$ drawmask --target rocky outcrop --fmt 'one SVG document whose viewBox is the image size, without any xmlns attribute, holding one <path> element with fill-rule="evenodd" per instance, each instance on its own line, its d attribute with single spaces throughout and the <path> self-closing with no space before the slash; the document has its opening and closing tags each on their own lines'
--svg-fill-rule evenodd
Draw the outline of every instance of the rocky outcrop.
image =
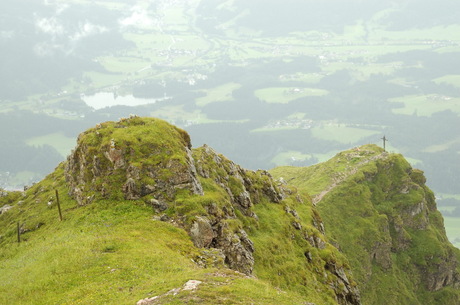
<svg viewBox="0 0 460 305">
<path fill-rule="evenodd" d="M 253 242 L 249 238 L 246 232 L 242 228 L 236 232 L 232 232 L 228 227 L 226 223 L 222 223 L 217 226 L 217 236 L 211 245 L 222 250 L 225 257 L 225 263 L 232 269 L 248 275 L 252 274 L 254 264 L 254 260 L 253 256 L 254 248 Z"/>
<path fill-rule="evenodd" d="M 426 180 L 422 171 L 411 167 L 401 156 L 396 155 L 382 154 L 381 157 L 371 158 L 376 167 L 372 170 L 366 169 L 362 171 L 366 181 L 373 184 L 374 193 L 382 192 L 382 196 L 374 196 L 373 205 L 378 209 L 380 216 L 384 215 L 386 219 L 380 218 L 379 231 L 380 237 L 368 251 L 372 261 L 385 270 L 391 269 L 394 263 L 393 253 L 402 254 L 406 252 L 417 253 L 416 257 L 411 257 L 411 262 L 419 274 L 420 284 L 430 291 L 436 291 L 448 286 L 460 287 L 460 275 L 458 268 L 459 264 L 453 250 L 448 241 L 442 223 L 437 221 L 441 216 L 437 210 L 434 195 L 425 184 Z M 387 208 L 380 209 L 383 204 Z M 363 182 L 358 178 L 359 183 Z"/>
<path fill-rule="evenodd" d="M 9 205 L 5 205 L 1 207 L 0 208 L 0 215 L 5 213 L 13 207 Z"/>
<path fill-rule="evenodd" d="M 227 209 L 219 210 L 214 204 L 214 208 L 208 209 L 209 217 L 197 217 L 189 229 L 189 233 L 195 246 L 202 248 L 214 248 L 220 250 L 224 258 L 226 265 L 232 269 L 248 275 L 252 274 L 254 264 L 254 260 L 253 256 L 254 248 L 253 244 L 244 229 L 240 228 L 237 231 L 229 227 L 228 220 L 235 219 L 234 213 L 226 213 Z"/>
<path fill-rule="evenodd" d="M 195 154 L 195 162 L 197 171 L 199 175 L 205 178 L 212 178 L 223 187 L 224 187 L 231 199 L 232 203 L 240 207 L 242 212 L 247 213 L 253 204 L 258 203 L 264 197 L 272 202 L 279 203 L 287 196 L 286 192 L 287 190 L 277 185 L 269 172 L 264 170 L 252 171 L 243 169 L 238 165 L 222 156 L 216 153 L 213 149 L 206 145 L 199 149 L 199 153 Z M 264 182 L 256 186 L 256 180 Z"/>
<path fill-rule="evenodd" d="M 336 280 L 332 282 L 331 286 L 332 285 L 336 294 L 336 298 L 339 304 L 344 305 L 356 305 L 361 304 L 361 301 L 359 289 L 351 283 L 347 276 L 343 267 L 337 265 L 333 262 L 327 262 L 326 265 L 326 269 L 336 276 Z"/>
<path fill-rule="evenodd" d="M 400 253 L 403 251 L 418 249 L 420 253 L 426 252 L 425 245 L 420 245 L 420 240 L 414 240 L 409 232 L 417 236 L 424 232 L 433 232 L 437 231 L 442 240 L 435 239 L 427 233 L 424 242 L 434 249 L 430 253 L 422 254 L 421 259 L 415 260 L 413 262 L 418 270 L 421 282 L 428 291 L 437 291 L 447 286 L 460 287 L 460 274 L 458 270 L 459 263 L 453 250 L 450 246 L 441 223 L 432 221 L 442 216 L 437 210 L 434 195 L 425 185 L 426 180 L 422 171 L 408 167 L 406 171 L 407 175 L 405 179 L 392 187 L 394 190 L 400 189 L 389 196 L 390 200 L 401 195 L 406 195 L 407 197 L 404 204 L 395 207 L 393 213 L 386 213 L 389 220 L 389 224 L 394 227 L 389 231 L 392 242 L 392 248 L 386 251 L 389 258 L 391 252 Z"/>
<path fill-rule="evenodd" d="M 254 262 L 253 254 L 254 250 L 254 245 L 243 228 L 230 228 L 229 221 L 236 218 L 236 210 L 245 216 L 257 220 L 257 216 L 251 208 L 263 198 L 272 202 L 279 203 L 285 196 L 284 191 L 276 186 L 270 174 L 265 171 L 247 171 L 224 157 L 219 155 L 209 147 L 205 145 L 195 151 L 195 161 L 197 173 L 204 178 L 211 178 L 221 187 L 225 190 L 228 196 L 228 203 L 222 207 L 215 203 L 207 206 L 208 218 L 199 217 L 194 221 L 189 232 L 196 247 L 209 247 L 221 249 L 225 257 L 225 262 L 230 268 L 248 275 L 252 273 Z"/>
<path fill-rule="evenodd" d="M 325 262 L 325 268 L 334 276 L 329 279 L 330 285 L 334 290 L 338 304 L 349 305 L 356 305 L 361 304 L 360 292 L 357 286 L 350 281 L 343 266 L 339 266 L 334 260 L 328 260 L 326 257 Z M 318 234 L 311 234 L 300 225 L 300 218 L 295 210 L 286 206 L 285 208 L 285 212 L 291 214 L 296 220 L 292 222 L 292 226 L 296 229 L 302 231 L 303 238 L 312 246 L 320 250 L 327 248 L 327 242 L 322 239 Z M 322 234 L 324 234 L 324 225 L 318 214 L 316 214 L 313 223 L 315 228 Z M 304 255 L 310 263 L 313 259 L 311 252 L 305 252 Z"/>
<path fill-rule="evenodd" d="M 195 246 L 202 248 L 206 248 L 210 247 L 216 235 L 208 219 L 204 217 L 196 217 L 196 219 L 189 230 L 189 233 Z"/>
<path fill-rule="evenodd" d="M 323 223 L 318 213 L 313 213 L 312 224 L 317 233 L 311 233 L 301 224 L 302 220 L 296 210 L 283 203 L 283 199 L 291 195 L 297 203 L 306 204 L 299 194 L 295 194 L 281 181 L 276 182 L 267 171 L 249 171 L 244 169 L 217 153 L 206 145 L 194 151 L 195 161 L 198 175 L 207 179 L 211 179 L 227 192 L 228 202 L 224 206 L 214 203 L 207 206 L 207 217 L 197 217 L 188 231 L 197 247 L 221 249 L 226 265 L 233 269 L 248 275 L 252 274 L 254 263 L 254 244 L 245 230 L 241 227 L 231 228 L 232 220 L 237 219 L 236 214 L 240 213 L 243 217 L 252 218 L 256 223 L 259 219 L 253 210 L 254 206 L 262 202 L 269 202 L 282 205 L 284 210 L 292 220 L 291 224 L 296 230 L 301 231 L 305 241 L 319 250 L 323 250 L 327 247 L 327 243 L 322 236 L 325 232 Z M 329 259 L 325 258 L 324 265 L 324 273 L 330 286 L 336 294 L 336 300 L 338 304 L 349 305 L 360 305 L 360 294 L 356 284 L 348 279 L 344 267 L 335 263 L 333 258 Z M 313 254 L 307 251 L 304 258 L 309 262 L 313 262 Z"/>
<path fill-rule="evenodd" d="M 439 263 L 435 263 L 430 266 L 420 266 L 422 277 L 427 289 L 430 291 L 437 291 L 445 287 L 451 286 L 459 290 L 460 286 L 460 276 L 456 269 L 458 264 L 457 260 L 451 258 L 453 256 L 449 256 Z"/>
<path fill-rule="evenodd" d="M 386 236 L 386 242 L 377 244 L 375 248 L 370 254 L 378 264 L 387 270 L 393 265 L 392 253 L 403 253 L 407 251 L 417 252 L 418 258 L 412 258 L 412 263 L 418 271 L 421 285 L 430 291 L 436 291 L 448 286 L 458 287 L 460 284 L 457 259 L 449 245 L 442 223 L 438 223 L 434 220 L 442 216 L 437 210 L 434 195 L 425 185 L 426 180 L 421 170 L 411 168 L 401 157 L 391 155 L 377 162 L 377 171 L 372 174 L 367 174 L 368 179 L 386 191 L 385 202 L 392 202 L 391 209 L 385 209 L 380 212 L 388 218 L 383 232 Z M 383 175 L 394 178 L 385 185 L 380 185 Z M 375 206 L 381 205 L 381 201 L 374 201 Z M 433 232 L 437 234 L 442 240 L 433 237 Z M 432 249 L 427 251 L 428 246 Z M 426 237 L 421 237 L 424 233 Z"/>
<path fill-rule="evenodd" d="M 317 264 L 311 269 L 321 274 L 329 288 L 335 292 L 337 304 L 359 305 L 359 291 L 347 275 L 342 262 L 338 263 L 329 247 L 321 218 L 315 211 L 310 224 L 306 224 L 295 209 L 286 204 L 286 198 L 293 204 L 312 204 L 304 201 L 304 197 L 289 188 L 286 184 L 275 181 L 269 172 L 263 170 L 255 171 L 246 170 L 216 152 L 206 145 L 192 151 L 188 135 L 183 131 L 160 120 L 133 117 L 115 122 L 103 123 L 80 135 L 76 147 L 64 165 L 64 172 L 70 195 L 82 206 L 96 200 L 104 199 L 117 200 L 141 200 L 152 207 L 155 220 L 166 221 L 185 229 L 196 247 L 202 252 L 192 259 L 200 266 L 222 268 L 223 264 L 229 268 L 247 275 L 253 275 L 255 263 L 255 245 L 249 233 L 259 226 L 259 218 L 254 211 L 257 204 L 273 208 L 279 213 L 284 209 L 293 228 L 300 232 L 300 243 L 306 248 L 304 257 L 301 250 L 299 268 L 306 263 Z M 211 189 L 212 196 L 206 196 L 201 183 Z M 157 302 L 157 298 L 149 298 L 141 302 Z M 323 259 L 317 251 L 325 252 Z M 294 238 L 291 234 L 285 238 Z"/>
<path fill-rule="evenodd" d="M 164 294 L 139 300 L 136 304 L 137 305 L 146 305 L 161 304 L 162 298 L 166 297 L 170 295 L 176 295 L 182 291 L 192 291 L 198 289 L 198 286 L 202 284 L 202 281 L 196 280 L 188 280 L 182 287 L 173 289 Z"/>
<path fill-rule="evenodd" d="M 189 138 L 185 132 L 160 120 L 146 120 L 135 117 L 114 122 L 103 123 L 79 136 L 76 147 L 68 157 L 65 169 L 65 175 L 69 188 L 69 193 L 82 205 L 90 203 L 96 197 L 135 200 L 148 196 L 160 200 L 169 200 L 175 197 L 177 189 L 186 189 L 195 194 L 202 194 L 203 190 L 197 178 L 197 174 L 191 154 Z M 131 138 L 117 130 L 136 126 Z M 173 134 L 169 137 L 154 137 L 155 133 Z"/>
</svg>

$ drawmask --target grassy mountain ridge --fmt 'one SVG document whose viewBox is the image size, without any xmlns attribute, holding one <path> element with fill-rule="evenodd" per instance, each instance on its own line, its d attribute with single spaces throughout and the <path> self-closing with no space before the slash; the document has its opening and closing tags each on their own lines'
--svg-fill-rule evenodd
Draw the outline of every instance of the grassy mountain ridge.
<svg viewBox="0 0 460 305">
<path fill-rule="evenodd" d="M 273 175 L 285 177 L 276 181 L 269 172 L 245 170 L 207 146 L 192 149 L 188 133 L 161 120 L 134 116 L 120 121 L 102 123 L 80 135 L 76 147 L 66 161 L 60 164 L 52 174 L 23 192 L 0 192 L 0 303 L 11 304 L 151 304 L 376 304 L 383 301 L 397 304 L 448 304 L 454 304 L 459 295 L 458 250 L 452 247 L 445 236 L 441 217 L 421 172 L 411 168 L 401 156 L 386 153 L 375 146 L 365 146 L 339 154 L 328 162 L 306 168 L 280 168 L 273 170 Z M 56 191 L 58 195 L 64 220 L 59 221 Z M 191 280 L 200 284 L 193 289 L 183 285 Z M 17 241 L 18 226 L 21 242 Z"/>
<path fill-rule="evenodd" d="M 281 177 L 302 190 L 309 191 L 324 221 L 327 235 L 335 240 L 344 254 L 348 259 L 361 291 L 364 304 L 456 304 L 459 300 L 459 276 L 458 261 L 460 252 L 450 244 L 446 237 L 442 215 L 437 210 L 433 194 L 425 184 L 425 178 L 422 171 L 412 168 L 401 155 L 388 153 L 374 145 L 368 145 L 339 153 L 329 161 L 306 168 L 287 167 L 274 169 L 270 172 L 276 177 Z"/>
<path fill-rule="evenodd" d="M 323 231 L 322 220 L 308 196 L 273 180 L 267 171 L 247 171 L 207 147 L 190 150 L 188 134 L 161 120 L 134 117 L 101 124 L 80 135 L 75 149 L 66 162 L 61 163 L 53 173 L 24 192 L 2 192 L 0 223 L 0 303 L 11 304 L 134 304 L 141 299 L 147 304 L 282 304 L 360 304 L 359 293 L 345 257 L 329 242 Z M 197 288 L 188 291 L 183 285 L 189 280 L 202 281 Z M 60 221 L 58 215 L 56 189 L 64 219 Z M 17 224 L 19 224 L 21 242 L 17 243 Z"/>
</svg>

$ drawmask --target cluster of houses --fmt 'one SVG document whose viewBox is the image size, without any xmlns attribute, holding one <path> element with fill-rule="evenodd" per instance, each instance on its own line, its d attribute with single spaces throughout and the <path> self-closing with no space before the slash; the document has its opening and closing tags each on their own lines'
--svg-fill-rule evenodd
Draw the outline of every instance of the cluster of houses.
<svg viewBox="0 0 460 305">
<path fill-rule="evenodd" d="M 291 128 L 310 129 L 313 125 L 313 120 L 307 119 L 287 119 L 285 120 L 280 120 L 272 122 L 261 128 L 266 129 L 280 129 Z"/>
</svg>

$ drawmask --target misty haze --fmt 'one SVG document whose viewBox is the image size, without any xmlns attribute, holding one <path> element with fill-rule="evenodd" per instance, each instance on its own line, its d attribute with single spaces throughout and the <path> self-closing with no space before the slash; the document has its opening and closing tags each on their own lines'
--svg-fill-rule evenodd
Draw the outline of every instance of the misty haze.
<svg viewBox="0 0 460 305">
<path fill-rule="evenodd" d="M 70 155 L 80 133 L 103 122 L 140 117 L 159 118 L 186 131 L 195 149 L 205 144 L 220 154 L 249 170 L 269 170 L 283 166 L 308 167 L 328 161 L 342 151 L 359 150 L 362 145 L 375 144 L 390 153 L 402 154 L 413 168 L 423 171 L 427 186 L 434 192 L 437 208 L 442 214 L 449 242 L 460 248 L 460 1 L 448 0 L 431 1 L 425 0 L 322 0 L 228 0 L 107 0 L 15 0 L 0 2 L 0 192 L 27 189 L 47 176 Z M 345 176 L 336 176 L 334 186 L 344 180 Z"/>
</svg>

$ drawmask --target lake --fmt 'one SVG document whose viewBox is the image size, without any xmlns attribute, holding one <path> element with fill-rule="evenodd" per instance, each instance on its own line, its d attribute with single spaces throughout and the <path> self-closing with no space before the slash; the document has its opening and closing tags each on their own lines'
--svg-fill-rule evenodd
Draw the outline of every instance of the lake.
<svg viewBox="0 0 460 305">
<path fill-rule="evenodd" d="M 137 106 L 156 103 L 155 102 L 164 100 L 170 98 L 168 97 L 146 99 L 148 98 L 137 98 L 131 95 L 127 95 L 121 96 L 122 95 L 117 95 L 111 92 L 100 92 L 93 95 L 87 96 L 82 94 L 82 98 L 85 103 L 96 110 L 108 107 L 121 105 L 126 106 Z"/>
</svg>

